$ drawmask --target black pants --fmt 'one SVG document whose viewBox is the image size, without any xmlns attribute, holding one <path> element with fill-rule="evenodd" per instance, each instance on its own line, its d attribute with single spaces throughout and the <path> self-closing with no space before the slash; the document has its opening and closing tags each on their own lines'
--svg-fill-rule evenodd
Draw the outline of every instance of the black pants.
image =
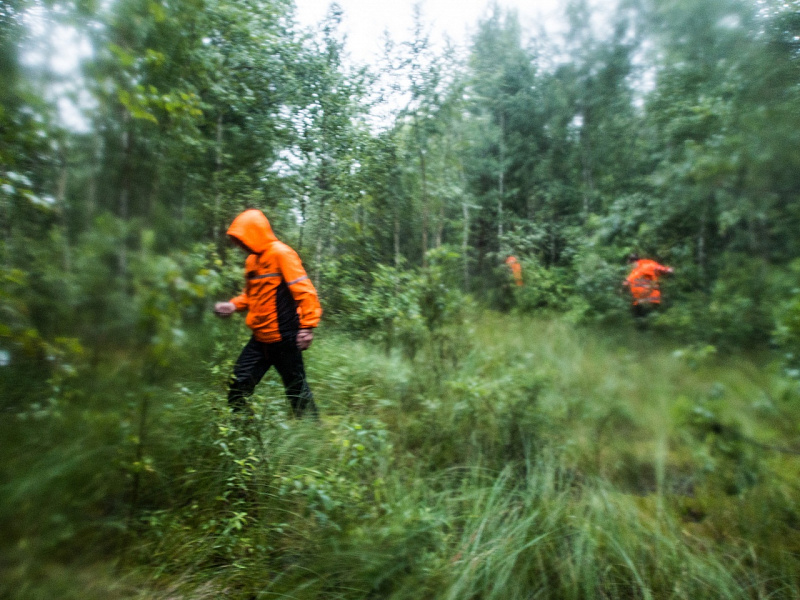
<svg viewBox="0 0 800 600">
<path fill-rule="evenodd" d="M 658 303 L 643 302 L 631 305 L 632 313 L 634 319 L 634 323 L 637 329 L 646 329 L 650 316 L 658 307 Z"/>
<path fill-rule="evenodd" d="M 250 396 L 270 367 L 274 365 L 282 379 L 294 416 L 300 418 L 307 409 L 313 418 L 317 418 L 317 409 L 306 378 L 302 353 L 297 347 L 294 339 L 273 343 L 259 342 L 252 336 L 240 354 L 235 365 L 228 392 L 228 404 L 234 412 L 240 411 L 247 406 L 246 398 Z"/>
</svg>

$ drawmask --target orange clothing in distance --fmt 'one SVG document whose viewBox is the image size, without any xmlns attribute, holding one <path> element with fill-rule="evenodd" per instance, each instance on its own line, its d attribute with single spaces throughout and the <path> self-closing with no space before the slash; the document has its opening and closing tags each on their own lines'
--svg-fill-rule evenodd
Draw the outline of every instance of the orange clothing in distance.
<svg viewBox="0 0 800 600">
<path fill-rule="evenodd" d="M 226 233 L 239 240 L 251 250 L 245 262 L 245 290 L 231 301 L 238 311 L 247 310 L 246 324 L 252 329 L 255 339 L 260 342 L 271 343 L 293 338 L 300 329 L 313 328 L 318 325 L 322 312 L 315 288 L 305 271 L 297 253 L 291 248 L 277 239 L 266 216 L 259 210 L 251 209 L 245 211 L 236 217 Z"/>
<path fill-rule="evenodd" d="M 510 256 L 505 260 L 505 264 L 508 265 L 511 270 L 512 275 L 515 281 L 517 286 L 523 286 L 522 274 L 522 270 L 521 265 L 518 260 L 515 256 Z"/>
<path fill-rule="evenodd" d="M 659 304 L 661 301 L 661 293 L 659 288 L 658 281 L 661 275 L 673 273 L 673 269 L 649 259 L 640 259 L 635 262 L 634 267 L 630 274 L 626 278 L 625 283 L 630 289 L 633 298 L 632 305 L 647 304 Z"/>
</svg>

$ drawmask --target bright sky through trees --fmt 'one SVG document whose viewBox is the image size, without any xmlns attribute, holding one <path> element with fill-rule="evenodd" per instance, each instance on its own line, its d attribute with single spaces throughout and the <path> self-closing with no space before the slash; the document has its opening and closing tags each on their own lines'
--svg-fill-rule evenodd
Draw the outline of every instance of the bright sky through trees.
<svg viewBox="0 0 800 600">
<path fill-rule="evenodd" d="M 359 63 L 374 63 L 381 56 L 383 32 L 388 32 L 393 39 L 401 41 L 407 38 L 411 29 L 414 2 L 410 0 L 395 2 L 376 2 L 369 0 L 340 0 L 338 3 L 344 11 L 343 29 L 348 35 L 347 46 L 352 58 Z M 486 15 L 491 3 L 486 0 L 428 0 L 421 3 L 423 17 L 428 25 L 433 41 L 441 44 L 446 36 L 458 45 L 465 45 L 480 19 Z M 544 27 L 551 32 L 557 31 L 562 21 L 561 14 L 563 3 L 558 0 L 503 0 L 498 3 L 502 8 L 517 10 L 524 30 L 534 31 Z M 297 18 L 300 25 L 311 26 L 320 21 L 326 14 L 330 5 L 329 0 L 297 0 Z"/>
<path fill-rule="evenodd" d="M 73 27 L 58 26 L 48 32 L 48 24 L 41 19 L 41 10 L 34 8 L 27 16 L 33 34 L 48 43 L 28 48 L 23 61 L 33 66 L 50 60 L 53 71 L 63 76 L 68 83 L 63 83 L 56 91 L 60 97 L 58 101 L 62 118 L 73 130 L 84 130 L 88 126 L 77 106 L 90 104 L 79 81 L 70 75 L 76 71 L 79 62 L 91 53 L 86 37 L 80 37 Z M 375 65 L 380 60 L 385 33 L 397 42 L 408 40 L 411 36 L 414 0 L 386 3 L 373 2 L 369 0 L 338 0 L 343 12 L 342 30 L 346 35 L 346 50 L 350 59 L 357 63 Z M 486 17 L 491 7 L 490 0 L 427 0 L 420 3 L 424 21 L 432 42 L 441 47 L 447 39 L 459 47 L 467 47 L 480 19 Z M 559 0 L 503 0 L 497 3 L 501 8 L 517 11 L 523 30 L 531 34 L 543 30 L 550 34 L 557 34 L 566 30 L 563 14 L 563 3 Z M 296 19 L 300 27 L 314 27 L 323 20 L 331 5 L 330 0 L 297 0 L 296 5 Z M 603 6 L 611 7 L 615 0 L 592 0 L 588 3 L 602 10 L 594 10 L 595 17 L 604 14 Z M 75 96 L 81 97 L 76 106 Z"/>
</svg>

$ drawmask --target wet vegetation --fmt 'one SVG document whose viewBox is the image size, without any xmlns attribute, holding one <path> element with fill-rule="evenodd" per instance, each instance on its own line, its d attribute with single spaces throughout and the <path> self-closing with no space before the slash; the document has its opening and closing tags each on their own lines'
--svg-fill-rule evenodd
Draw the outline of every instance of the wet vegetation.
<svg viewBox="0 0 800 600">
<path fill-rule="evenodd" d="M 121 0 L 111 3 L 10 0 L 0 5 L 0 593 L 9 598 L 362 598 L 523 599 L 800 598 L 800 117 L 800 7 L 795 0 L 621 2 L 602 19 L 580 0 L 566 6 L 564 38 L 523 30 L 515 14 L 489 7 L 466 48 L 436 49 L 419 10 L 410 42 L 389 42 L 380 68 L 349 63 L 337 5 L 313 32 L 295 25 L 293 4 L 279 0 Z M 241 288 L 241 257 L 225 245 L 225 226 L 248 206 L 265 211 L 279 237 L 298 250 L 318 290 L 326 314 L 305 362 L 322 416 L 320 423 L 290 419 L 281 384 L 273 374 L 256 389 L 253 419 L 230 414 L 224 394 L 232 363 L 249 334 L 241 320 L 221 322 L 209 309 Z M 664 304 L 635 328 L 621 283 L 631 251 L 675 268 L 663 284 Z M 53 58 L 66 47 L 83 48 L 78 66 L 64 71 Z M 516 286 L 503 260 L 512 253 L 521 263 L 524 285 Z"/>
<path fill-rule="evenodd" d="M 76 377 L 60 393 L 70 398 L 32 407 L 3 422 L 3 462 L 9 481 L 2 508 L 3 527 L 15 541 L 6 547 L 4 586 L 19 597 L 231 598 L 272 597 L 720 598 L 797 597 L 798 458 L 788 446 L 796 439 L 797 405 L 794 389 L 765 368 L 762 357 L 692 355 L 647 333 L 579 328 L 562 320 L 480 313 L 443 362 L 435 344 L 424 347 L 412 360 L 329 330 L 323 333 L 308 358 L 311 381 L 325 414 L 321 424 L 291 420 L 277 376 L 263 383 L 254 399 L 256 422 L 240 422 L 225 409 L 224 374 L 243 337 L 196 348 L 188 370 L 142 390 L 134 366 L 103 359 L 86 382 Z"/>
</svg>

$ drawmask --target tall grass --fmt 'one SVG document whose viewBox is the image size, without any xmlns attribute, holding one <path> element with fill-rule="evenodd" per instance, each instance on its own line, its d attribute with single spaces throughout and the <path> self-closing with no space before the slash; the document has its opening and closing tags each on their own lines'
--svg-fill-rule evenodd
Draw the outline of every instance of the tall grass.
<svg viewBox="0 0 800 600">
<path fill-rule="evenodd" d="M 309 376 L 323 415 L 321 423 L 289 420 L 282 389 L 274 376 L 263 382 L 253 400 L 255 418 L 241 421 L 226 412 L 223 381 L 240 340 L 231 335 L 175 380 L 152 387 L 145 440 L 135 439 L 136 404 L 113 404 L 111 390 L 101 385 L 52 415 L 2 426 L 21 447 L 2 450 L 7 476 L 0 512 L 14 539 L 3 550 L 6 593 L 19 598 L 76 597 L 92 568 L 111 597 L 156 598 L 529 599 L 798 598 L 799 512 L 796 499 L 800 473 L 796 456 L 766 449 L 795 442 L 798 399 L 762 364 L 748 357 L 720 357 L 673 347 L 651 334 L 578 328 L 568 323 L 485 314 L 450 348 L 458 360 L 441 362 L 441 354 L 421 352 L 413 362 L 335 333 L 322 333 L 307 357 Z M 135 478 L 140 483 L 134 507 L 130 488 Z M 107 578 L 109 564 L 116 564 L 116 581 Z"/>
</svg>

